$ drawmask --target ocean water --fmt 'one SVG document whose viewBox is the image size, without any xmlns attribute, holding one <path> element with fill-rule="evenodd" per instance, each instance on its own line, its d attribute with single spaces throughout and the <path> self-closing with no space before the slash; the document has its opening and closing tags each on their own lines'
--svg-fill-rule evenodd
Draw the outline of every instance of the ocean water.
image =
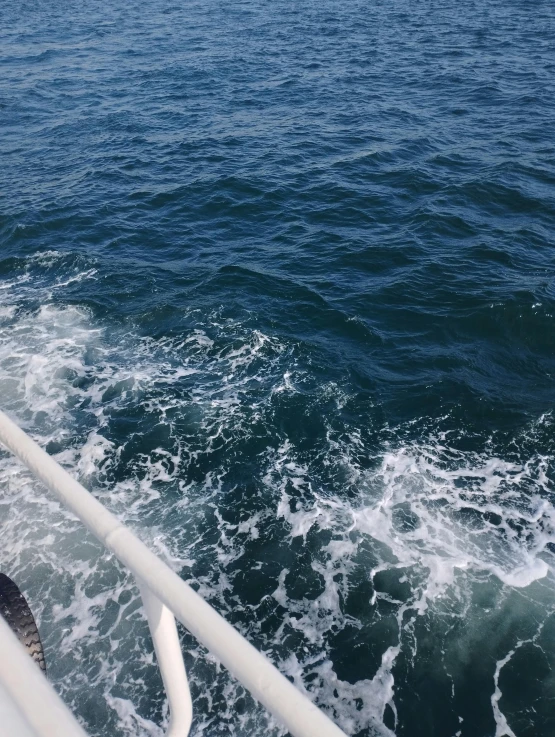
<svg viewBox="0 0 555 737">
<path fill-rule="evenodd" d="M 235 2 L 22 2 L 1 0 L 0 12 L 0 405 L 353 737 L 553 737 L 555 729 L 555 6 L 551 0 L 391 0 Z M 169 715 L 134 580 L 3 450 L 0 454 L 0 569 L 17 580 L 35 610 L 46 649 L 49 678 L 93 737 L 162 737 Z M 193 737 L 284 735 L 282 730 L 185 630 L 180 631 L 194 702 Z"/>
</svg>

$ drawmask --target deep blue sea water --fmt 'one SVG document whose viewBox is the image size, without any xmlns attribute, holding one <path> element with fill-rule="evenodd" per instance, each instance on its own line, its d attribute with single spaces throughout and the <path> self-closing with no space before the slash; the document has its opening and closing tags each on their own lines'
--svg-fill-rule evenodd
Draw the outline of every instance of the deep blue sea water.
<svg viewBox="0 0 555 737">
<path fill-rule="evenodd" d="M 393 0 L 234 2 L 22 2 L 0 1 L 0 405 L 137 533 L 353 737 L 552 737 L 555 732 L 555 4 L 550 0 Z M 94 736 L 161 736 L 167 715 L 162 687 L 134 581 L 4 452 L 0 457 L 0 568 L 18 581 L 39 618 L 51 681 Z M 284 734 L 187 632 L 180 633 L 192 682 L 195 737 Z"/>
</svg>

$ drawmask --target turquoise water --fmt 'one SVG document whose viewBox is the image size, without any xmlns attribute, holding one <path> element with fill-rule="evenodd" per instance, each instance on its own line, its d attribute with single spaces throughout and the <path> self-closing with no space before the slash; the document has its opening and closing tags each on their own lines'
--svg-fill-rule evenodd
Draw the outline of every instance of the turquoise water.
<svg viewBox="0 0 555 737">
<path fill-rule="evenodd" d="M 23 4 L 5 0 L 0 7 L 0 404 L 353 737 L 551 737 L 555 732 L 555 424 L 555 48 L 555 5 L 549 1 L 413 2 L 194 2 Z M 0 457 L 0 564 L 22 587 L 39 619 L 51 681 L 93 735 L 162 735 L 167 716 L 163 691 L 136 589 L 130 577 L 4 452 Z M 281 735 L 279 728 L 185 631 L 180 632 L 192 683 L 195 737 Z"/>
</svg>

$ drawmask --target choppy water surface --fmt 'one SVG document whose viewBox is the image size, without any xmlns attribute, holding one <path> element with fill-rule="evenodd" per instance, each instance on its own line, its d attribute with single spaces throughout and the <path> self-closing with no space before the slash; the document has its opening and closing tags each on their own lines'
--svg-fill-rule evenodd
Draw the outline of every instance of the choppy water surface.
<svg viewBox="0 0 555 737">
<path fill-rule="evenodd" d="M 278 2 L 20 3 L 7 0 L 0 5 L 0 244 L 0 404 L 353 737 L 549 737 L 555 734 L 555 417 L 555 4 L 517 0 L 472 2 Z M 134 581 L 4 451 L 0 456 L 0 567 L 22 586 L 40 620 L 51 680 L 93 736 L 162 735 L 168 712 Z M 194 737 L 282 735 L 278 727 L 186 632 L 181 632 L 195 706 Z"/>
</svg>

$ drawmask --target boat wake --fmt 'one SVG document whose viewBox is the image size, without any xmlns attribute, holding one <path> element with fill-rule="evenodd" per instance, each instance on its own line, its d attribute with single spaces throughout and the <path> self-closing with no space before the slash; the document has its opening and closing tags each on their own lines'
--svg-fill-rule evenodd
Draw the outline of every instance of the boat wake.
<svg viewBox="0 0 555 737">
<path fill-rule="evenodd" d="M 321 381 L 310 349 L 226 316 L 224 310 L 186 312 L 179 332 L 159 338 L 99 318 L 89 307 L 63 301 L 69 287 L 98 279 L 98 265 L 53 252 L 16 263 L 0 285 L 0 385 L 4 409 L 257 646 L 350 735 L 402 735 L 415 719 L 426 731 L 439 701 L 455 735 L 463 735 L 477 713 L 497 736 L 519 734 L 531 707 L 547 718 L 551 679 L 547 666 L 555 632 L 553 446 L 553 416 L 537 417 L 518 437 L 490 437 L 472 445 L 465 430 L 445 430 L 442 418 L 426 418 L 409 426 L 380 426 L 347 382 Z M 162 687 L 134 581 L 5 451 L 0 456 L 0 558 L 3 570 L 17 581 L 37 615 L 54 685 L 94 735 L 161 735 L 167 722 Z M 195 708 L 194 735 L 280 734 L 280 729 L 186 632 L 181 632 Z M 515 694 L 519 672 L 546 673 Z"/>
</svg>

